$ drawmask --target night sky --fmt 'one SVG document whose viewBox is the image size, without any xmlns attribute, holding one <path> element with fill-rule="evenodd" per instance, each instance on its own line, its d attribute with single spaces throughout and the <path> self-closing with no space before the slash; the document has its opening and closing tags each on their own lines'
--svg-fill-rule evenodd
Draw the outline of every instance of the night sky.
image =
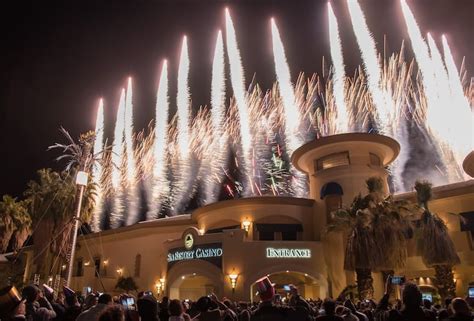
<svg viewBox="0 0 474 321">
<path fill-rule="evenodd" d="M 50 144 L 63 140 L 58 129 L 63 125 L 74 137 L 93 128 L 98 99 L 104 96 L 107 122 L 106 133 L 111 140 L 120 90 L 129 75 L 134 78 L 135 129 L 142 129 L 152 120 L 161 61 L 166 57 L 170 63 L 170 96 L 175 95 L 178 58 L 183 34 L 187 34 L 191 63 L 190 85 L 194 109 L 209 104 L 212 59 L 217 29 L 224 29 L 224 7 L 229 6 L 237 33 L 247 82 L 255 75 L 258 83 L 265 89 L 270 89 L 274 76 L 269 17 L 275 17 L 283 40 L 294 82 L 300 70 L 307 74 L 320 73 L 322 56 L 329 58 L 329 47 L 326 0 L 296 1 L 204 1 L 178 1 L 70 0 L 66 1 L 15 1 L 14 7 L 2 7 L 0 15 L 1 32 L 0 115 L 0 145 L 2 149 L 0 176 L 0 194 L 21 195 L 29 179 L 35 178 L 35 170 L 45 167 L 61 168 L 54 160 L 57 154 L 45 151 Z M 440 45 L 440 34 L 446 33 L 458 65 L 464 55 L 471 75 L 474 70 L 474 40 L 471 33 L 474 29 L 474 0 L 410 0 L 409 3 L 424 33 L 431 32 Z M 402 39 L 408 39 L 398 0 L 361 1 L 369 26 L 377 41 L 379 50 L 383 50 L 383 35 L 387 35 L 387 53 L 399 50 Z M 348 75 L 352 73 L 360 60 L 345 1 L 332 1 L 341 30 Z"/>
</svg>

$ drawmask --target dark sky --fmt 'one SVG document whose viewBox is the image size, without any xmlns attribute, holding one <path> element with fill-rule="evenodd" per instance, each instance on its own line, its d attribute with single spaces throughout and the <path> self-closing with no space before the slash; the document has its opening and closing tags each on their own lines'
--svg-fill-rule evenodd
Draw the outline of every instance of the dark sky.
<svg viewBox="0 0 474 321">
<path fill-rule="evenodd" d="M 59 167 L 54 161 L 55 153 L 45 151 L 48 146 L 62 139 L 57 129 L 62 125 L 76 137 L 81 133 L 93 128 L 98 97 L 104 97 L 107 123 L 106 132 L 112 133 L 119 92 L 129 75 L 134 77 L 135 128 L 142 129 L 153 119 L 154 104 L 161 60 L 168 57 L 171 65 L 170 80 L 175 83 L 178 57 L 182 35 L 188 35 L 191 64 L 190 83 L 194 107 L 209 104 L 212 58 L 217 30 L 224 27 L 224 7 L 229 6 L 235 24 L 247 80 L 254 75 L 263 88 L 267 89 L 275 79 L 272 56 L 269 17 L 275 17 L 282 36 L 294 81 L 301 70 L 309 74 L 321 71 L 321 58 L 329 55 L 326 0 L 298 1 L 294 0 L 280 1 L 251 0 L 243 1 L 170 0 L 140 1 L 110 0 L 19 1 L 7 7 L 3 6 L 0 15 L 1 32 L 0 115 L 0 145 L 2 149 L 0 176 L 0 195 L 7 193 L 20 197 L 28 180 L 34 178 L 36 170 L 43 167 Z M 465 55 L 469 70 L 474 70 L 474 42 L 471 33 L 474 28 L 474 0 L 412 0 L 408 2 L 424 32 L 430 31 L 438 41 L 442 32 L 447 35 L 457 62 Z M 398 0 L 360 0 L 369 25 L 377 41 L 379 50 L 383 49 L 383 35 L 387 35 L 389 51 L 398 50 L 401 42 L 407 35 Z M 348 73 L 352 74 L 354 67 L 360 60 L 344 0 L 332 0 L 340 24 Z"/>
</svg>

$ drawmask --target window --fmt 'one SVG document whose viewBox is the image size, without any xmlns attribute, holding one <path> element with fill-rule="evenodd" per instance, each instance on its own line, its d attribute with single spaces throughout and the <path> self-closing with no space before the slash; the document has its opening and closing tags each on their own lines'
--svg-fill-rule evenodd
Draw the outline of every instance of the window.
<svg viewBox="0 0 474 321">
<path fill-rule="evenodd" d="M 319 171 L 331 168 L 350 164 L 349 153 L 347 152 L 340 152 L 342 153 L 337 153 L 331 154 L 316 160 L 315 163 L 316 171 Z"/>
<path fill-rule="evenodd" d="M 460 230 L 464 232 L 469 232 L 469 240 L 471 249 L 473 249 L 474 247 L 474 211 L 472 211 L 468 212 L 460 213 Z"/>
<path fill-rule="evenodd" d="M 136 277 L 140 277 L 141 261 L 141 255 L 139 254 L 137 254 L 135 259 L 135 263 L 134 276 Z"/>
<path fill-rule="evenodd" d="M 381 160 L 376 154 L 370 153 L 369 155 L 370 161 L 370 165 L 376 166 L 378 167 L 382 167 L 382 163 Z"/>
<path fill-rule="evenodd" d="M 281 240 L 295 241 L 298 240 L 299 233 L 303 231 L 302 224 L 256 224 L 256 229 L 258 232 L 259 237 L 258 239 L 262 241 L 271 241 L 276 240 L 275 233 L 281 233 Z"/>
<path fill-rule="evenodd" d="M 210 229 L 206 231 L 206 234 L 222 233 L 224 230 L 235 229 L 240 229 L 240 225 L 233 225 L 231 226 L 222 227 L 220 228 Z"/>
<path fill-rule="evenodd" d="M 76 276 L 83 276 L 83 259 L 81 258 L 76 261 Z"/>
<path fill-rule="evenodd" d="M 271 241 L 275 239 L 275 232 L 273 231 L 259 231 L 259 240 L 267 241 Z"/>
<path fill-rule="evenodd" d="M 282 231 L 282 240 L 292 241 L 296 241 L 298 237 L 298 232 L 295 230 L 292 230 L 288 231 Z"/>
<path fill-rule="evenodd" d="M 97 258 L 94 258 L 95 275 L 97 278 L 100 274 L 100 267 L 101 261 L 100 257 L 95 257 Z"/>
</svg>

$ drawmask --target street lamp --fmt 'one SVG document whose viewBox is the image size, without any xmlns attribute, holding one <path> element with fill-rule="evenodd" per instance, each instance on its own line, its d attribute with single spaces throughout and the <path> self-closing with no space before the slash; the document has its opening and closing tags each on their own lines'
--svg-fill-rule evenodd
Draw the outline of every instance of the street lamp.
<svg viewBox="0 0 474 321">
<path fill-rule="evenodd" d="M 73 231 L 73 235 L 71 253 L 67 277 L 67 286 L 70 286 L 73 270 L 74 261 L 77 239 L 77 235 L 79 227 L 80 221 L 80 214 L 82 205 L 82 201 L 85 188 L 88 182 L 88 176 L 87 172 L 83 171 L 78 171 L 75 182 L 78 187 L 76 198 L 75 218 L 75 223 Z"/>
</svg>

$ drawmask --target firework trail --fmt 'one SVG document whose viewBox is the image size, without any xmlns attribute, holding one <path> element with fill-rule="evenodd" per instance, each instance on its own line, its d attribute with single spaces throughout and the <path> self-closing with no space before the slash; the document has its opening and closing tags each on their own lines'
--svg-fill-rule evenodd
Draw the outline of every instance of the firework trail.
<svg viewBox="0 0 474 321">
<path fill-rule="evenodd" d="M 96 194 L 94 197 L 94 210 L 92 220 L 92 228 L 95 232 L 100 230 L 100 224 L 102 209 L 103 199 L 103 187 L 101 181 L 103 171 L 102 162 L 94 162 L 92 170 L 93 174 L 93 181 L 97 187 Z M 104 119 L 103 100 L 102 97 L 99 101 L 99 104 L 97 112 L 95 128 L 95 139 L 93 153 L 101 158 L 103 157 L 102 151 L 103 153 L 104 127 Z"/>
<path fill-rule="evenodd" d="M 431 138 L 437 146 L 438 152 L 442 154 L 442 158 L 443 166 L 447 168 L 448 180 L 452 182 L 459 179 L 459 175 L 462 171 L 457 163 L 450 161 L 453 152 L 448 140 L 445 139 L 450 136 L 447 130 L 447 123 L 445 122 L 446 114 L 439 91 L 440 90 L 444 91 L 448 88 L 438 88 L 435 72 L 436 68 L 430 55 L 429 48 L 422 35 L 419 27 L 413 14 L 407 4 L 405 0 L 401 0 L 402 11 L 404 16 L 409 36 L 418 66 L 421 74 L 424 95 L 423 99 L 426 99 L 425 120 L 425 125 L 431 133 Z M 446 133 L 446 138 L 442 135 Z"/>
<path fill-rule="evenodd" d="M 250 127 L 250 120 L 247 101 L 247 96 L 245 88 L 245 81 L 241 59 L 240 53 L 237 42 L 235 31 L 231 17 L 227 8 L 225 9 L 226 24 L 226 41 L 228 60 L 229 58 L 231 82 L 238 111 L 240 130 L 240 136 L 243 152 L 243 160 L 240 165 L 243 173 L 248 174 L 249 172 L 247 168 L 252 163 L 252 153 L 251 149 L 252 145 L 252 137 Z M 252 185 L 252 180 L 248 183 Z"/>
<path fill-rule="evenodd" d="M 136 162 L 134 150 L 133 127 L 133 99 L 132 80 L 129 76 L 125 102 L 125 125 L 124 132 L 126 156 L 126 175 L 127 197 L 126 195 L 127 203 L 127 210 L 126 225 L 130 225 L 136 223 L 138 220 L 138 198 L 137 181 Z"/>
<path fill-rule="evenodd" d="M 183 39 L 178 71 L 177 92 L 177 155 L 176 153 L 178 171 L 176 174 L 176 183 L 174 187 L 174 201 L 173 208 L 175 213 L 179 212 L 184 202 L 190 197 L 189 193 L 189 188 L 193 181 L 190 176 L 191 172 L 190 164 L 191 162 L 190 135 L 190 111 L 191 105 L 189 87 L 189 71 L 190 65 L 187 42 L 187 38 L 185 35 Z"/>
<path fill-rule="evenodd" d="M 117 116 L 114 133 L 114 140 L 112 148 L 112 154 L 111 158 L 112 168 L 111 179 L 113 190 L 113 203 L 111 217 L 111 227 L 117 227 L 121 224 L 123 217 L 123 204 L 122 200 L 123 186 L 121 183 L 121 166 L 123 162 L 124 154 L 124 140 L 125 118 L 125 89 L 122 89 L 118 107 Z"/>
<path fill-rule="evenodd" d="M 277 79 L 278 89 L 280 93 L 282 101 L 282 105 L 284 113 L 284 122 L 286 149 L 290 159 L 293 152 L 304 143 L 299 131 L 301 123 L 301 117 L 299 108 L 296 105 L 296 99 L 293 85 L 291 81 L 291 76 L 284 49 L 278 29 L 273 18 L 272 17 L 271 22 L 272 40 L 275 68 Z M 306 193 L 305 187 L 301 183 L 304 179 L 304 175 L 293 167 L 290 163 L 290 170 L 296 179 L 292 180 L 295 194 L 298 197 L 303 197 Z"/>
<path fill-rule="evenodd" d="M 157 97 L 155 109 L 155 124 L 153 150 L 153 165 L 151 181 L 151 188 L 152 192 L 149 196 L 149 202 L 148 206 L 149 210 L 147 214 L 147 219 L 153 219 L 158 217 L 163 199 L 168 195 L 169 191 L 167 176 L 167 158 L 166 147 L 168 139 L 168 118 L 169 114 L 168 85 L 168 69 L 167 61 L 164 60 L 162 67 L 157 94 Z"/>
<path fill-rule="evenodd" d="M 444 60 L 447 68 L 449 87 L 451 91 L 452 99 L 453 99 L 452 104 L 456 109 L 453 113 L 457 114 L 457 123 L 459 130 L 455 144 L 456 148 L 461 155 L 462 160 L 474 147 L 474 113 L 471 109 L 469 101 L 465 95 L 464 92 L 460 77 L 449 46 L 446 38 L 443 34 L 442 40 L 444 56 Z"/>
<path fill-rule="evenodd" d="M 382 77 L 381 72 L 382 69 L 379 62 L 375 42 L 366 23 L 365 17 L 357 0 L 348 0 L 347 2 L 353 27 L 362 57 L 367 79 L 368 87 L 377 111 L 377 121 L 383 134 L 390 134 L 389 126 L 390 124 L 390 114 L 393 110 L 391 103 L 391 99 L 381 88 L 381 81 Z"/>
<path fill-rule="evenodd" d="M 221 31 L 219 30 L 216 41 L 216 45 L 214 53 L 212 72 L 211 95 L 211 120 L 213 141 L 212 142 L 212 155 L 208 155 L 208 163 L 210 163 L 210 175 L 211 179 L 207 181 L 204 204 L 216 201 L 218 196 L 217 194 L 221 180 L 222 172 L 222 168 L 225 168 L 227 160 L 227 135 L 225 135 L 224 127 L 226 114 L 225 97 L 226 99 L 225 76 L 224 45 Z"/>
<path fill-rule="evenodd" d="M 328 3 L 329 28 L 330 48 L 333 65 L 333 76 L 332 78 L 334 85 L 333 93 L 337 108 L 336 133 L 344 133 L 349 131 L 350 124 L 346 102 L 345 85 L 345 68 L 342 48 L 339 30 L 338 23 L 330 3 Z"/>
</svg>

